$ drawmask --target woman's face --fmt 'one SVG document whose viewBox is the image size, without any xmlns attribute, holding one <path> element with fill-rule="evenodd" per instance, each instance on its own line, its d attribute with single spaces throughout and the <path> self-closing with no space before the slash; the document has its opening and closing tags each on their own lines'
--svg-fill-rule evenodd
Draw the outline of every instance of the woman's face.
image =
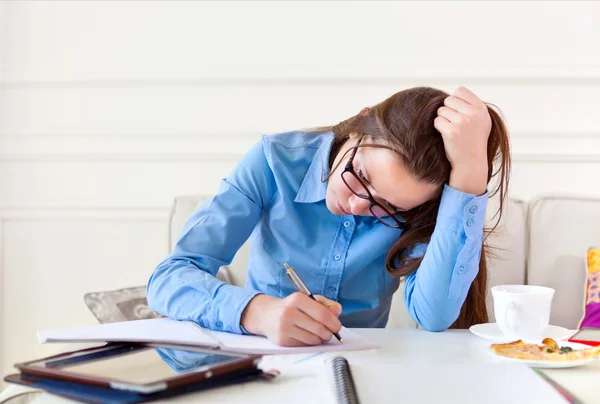
<svg viewBox="0 0 600 404">
<path fill-rule="evenodd" d="M 385 207 L 392 213 L 406 211 L 416 207 L 434 198 L 438 190 L 438 186 L 427 182 L 419 181 L 410 174 L 390 149 L 371 147 L 359 147 L 353 161 L 354 170 L 368 187 L 375 200 Z M 359 137 L 351 136 L 349 140 L 342 146 L 335 159 L 333 167 L 337 167 L 329 178 L 326 195 L 326 203 L 329 210 L 336 215 L 344 215 L 349 214 L 363 216 L 373 216 L 369 210 L 371 203 L 368 199 L 363 199 L 353 194 L 341 178 L 341 174 L 352 153 L 349 149 L 357 144 Z M 361 143 L 378 143 L 371 140 L 363 139 Z M 343 162 L 339 163 L 343 156 Z"/>
</svg>

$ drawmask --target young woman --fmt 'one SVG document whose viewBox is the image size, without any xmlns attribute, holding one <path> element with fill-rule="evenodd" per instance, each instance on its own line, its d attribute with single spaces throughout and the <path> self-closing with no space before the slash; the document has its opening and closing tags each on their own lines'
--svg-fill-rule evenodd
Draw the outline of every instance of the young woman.
<svg viewBox="0 0 600 404">
<path fill-rule="evenodd" d="M 400 91 L 388 99 L 333 127 L 266 136 L 254 146 L 223 182 L 218 194 L 201 206 L 187 222 L 172 253 L 155 270 L 148 283 L 147 298 L 152 309 L 176 319 L 196 321 L 200 326 L 216 330 L 264 335 L 277 344 L 289 346 L 323 343 L 342 327 L 383 327 L 387 324 L 392 296 L 404 276 L 404 299 L 413 320 L 429 331 L 439 331 L 452 327 L 461 328 L 487 321 L 485 301 L 487 275 L 484 248 L 484 219 L 488 197 L 488 185 L 493 176 L 500 175 L 491 195 L 500 190 L 500 200 L 504 199 L 510 168 L 508 133 L 499 115 L 465 87 L 458 88 L 451 96 L 439 90 L 423 87 Z M 250 236 L 252 241 L 246 288 L 229 285 L 214 278 L 220 266 L 230 263 L 236 252 Z M 283 262 L 293 267 L 312 293 L 317 295 L 317 302 L 296 291 L 284 272 Z"/>
</svg>

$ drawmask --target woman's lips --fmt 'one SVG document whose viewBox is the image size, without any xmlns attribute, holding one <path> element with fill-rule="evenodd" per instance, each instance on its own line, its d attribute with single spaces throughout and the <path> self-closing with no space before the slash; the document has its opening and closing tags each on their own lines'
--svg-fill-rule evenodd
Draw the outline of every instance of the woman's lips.
<svg viewBox="0 0 600 404">
<path fill-rule="evenodd" d="M 351 213 L 345 210 L 339 202 L 339 201 L 337 202 L 338 208 L 342 213 L 346 215 L 350 215 Z"/>
</svg>

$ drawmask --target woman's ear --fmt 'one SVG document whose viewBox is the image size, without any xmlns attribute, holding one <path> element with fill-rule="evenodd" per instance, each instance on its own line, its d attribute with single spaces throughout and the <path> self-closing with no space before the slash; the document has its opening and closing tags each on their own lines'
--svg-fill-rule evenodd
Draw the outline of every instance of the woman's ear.
<svg viewBox="0 0 600 404">
<path fill-rule="evenodd" d="M 372 108 L 370 107 L 366 107 L 361 110 L 361 112 L 356 116 L 359 117 L 365 117 L 370 115 L 372 111 Z M 350 140 L 351 139 L 355 139 L 359 137 L 359 134 L 355 132 L 351 132 L 349 135 Z"/>
<path fill-rule="evenodd" d="M 370 115 L 372 109 L 370 107 L 366 107 L 362 109 L 362 111 L 357 115 L 363 117 Z"/>
</svg>

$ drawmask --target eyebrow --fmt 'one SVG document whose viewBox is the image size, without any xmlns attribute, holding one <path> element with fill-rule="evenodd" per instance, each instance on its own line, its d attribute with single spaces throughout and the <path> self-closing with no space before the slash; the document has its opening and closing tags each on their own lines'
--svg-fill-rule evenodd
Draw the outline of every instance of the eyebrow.
<svg viewBox="0 0 600 404">
<path fill-rule="evenodd" d="M 362 159 L 359 159 L 363 173 L 364 176 L 368 183 L 375 192 L 377 193 L 369 179 L 369 174 L 368 176 L 367 171 L 362 161 Z M 384 199 L 388 205 L 392 207 L 397 211 L 406 211 L 406 209 L 404 209 L 395 205 L 388 201 L 389 200 Z"/>
</svg>

